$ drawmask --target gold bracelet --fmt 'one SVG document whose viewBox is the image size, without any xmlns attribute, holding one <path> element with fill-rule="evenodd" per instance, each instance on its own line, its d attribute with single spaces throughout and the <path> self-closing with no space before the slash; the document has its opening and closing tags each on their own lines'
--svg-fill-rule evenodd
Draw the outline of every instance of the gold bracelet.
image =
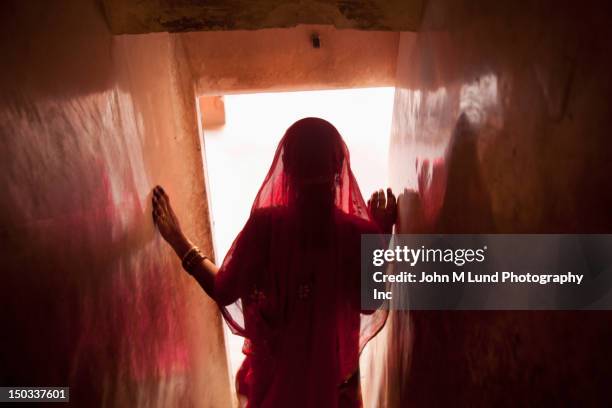
<svg viewBox="0 0 612 408">
<path fill-rule="evenodd" d="M 199 249 L 194 244 L 182 257 L 181 262 L 184 266 L 184 264 L 188 257 L 192 256 L 193 253 L 199 251 Z"/>
<path fill-rule="evenodd" d="M 198 251 L 194 251 L 192 256 L 186 259 L 184 263 L 183 264 L 183 268 L 184 266 L 185 270 L 190 271 L 195 263 L 200 257 L 201 259 L 201 254 L 198 249 Z"/>
<path fill-rule="evenodd" d="M 193 268 L 196 264 L 201 262 L 208 257 L 204 256 L 198 248 L 194 246 L 186 254 L 183 258 L 182 263 L 183 268 L 189 273 L 191 274 Z"/>
</svg>

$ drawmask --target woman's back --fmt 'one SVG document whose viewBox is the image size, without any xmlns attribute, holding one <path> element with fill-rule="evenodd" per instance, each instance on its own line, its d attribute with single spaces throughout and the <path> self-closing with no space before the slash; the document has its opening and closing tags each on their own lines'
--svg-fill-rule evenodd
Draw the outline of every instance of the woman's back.
<svg viewBox="0 0 612 408">
<path fill-rule="evenodd" d="M 359 267 L 360 235 L 378 231 L 373 223 L 337 210 L 333 211 L 328 219 L 313 220 L 309 215 L 289 207 L 275 207 L 255 211 L 236 244 L 234 258 L 219 271 L 221 282 L 236 282 L 229 275 L 237 273 L 251 277 L 222 291 L 239 290 L 233 296 L 241 297 L 244 319 L 246 360 L 237 380 L 239 392 L 249 396 L 249 402 L 255 406 L 331 406 L 339 399 L 340 385 L 355 373 L 358 365 L 360 316 Z M 303 390 L 318 390 L 304 395 Z"/>
</svg>

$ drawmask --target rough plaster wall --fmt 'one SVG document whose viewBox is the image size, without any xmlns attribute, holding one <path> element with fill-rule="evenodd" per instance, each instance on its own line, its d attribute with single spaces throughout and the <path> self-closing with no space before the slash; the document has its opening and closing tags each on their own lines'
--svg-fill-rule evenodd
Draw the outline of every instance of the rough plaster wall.
<svg viewBox="0 0 612 408">
<path fill-rule="evenodd" d="M 150 189 L 157 184 L 165 185 L 186 230 L 210 254 L 211 247 L 193 88 L 180 43 L 168 34 L 122 37 L 111 37 L 96 2 L 68 1 L 59 6 L 45 1 L 3 3 L 0 121 L 0 232 L 2 341 L 0 383 L 4 385 L 46 385 L 69 386 L 71 402 L 79 406 L 228 406 L 230 400 L 226 360 L 218 311 L 193 280 L 182 272 L 178 261 L 156 233 L 151 222 Z"/>
<path fill-rule="evenodd" d="M 311 25 L 287 29 L 270 29 L 253 31 L 209 32 L 185 33 L 180 35 L 185 45 L 194 76 L 197 80 L 197 89 L 200 94 L 239 92 L 295 90 L 380 86 L 394 86 L 397 52 L 399 33 L 374 31 L 338 30 L 330 26 Z M 316 50 L 311 44 L 312 33 L 318 33 L 322 46 Z"/>
<path fill-rule="evenodd" d="M 141 33 L 163 31 L 175 32 L 209 30 L 247 30 L 278 27 L 290 27 L 300 24 L 330 24 L 340 28 L 349 28 L 373 30 L 414 30 L 419 26 L 424 0 L 304 0 L 298 1 L 276 0 L 239 0 L 235 1 L 217 0 L 204 2 L 196 0 L 104 0 L 104 6 L 112 31 L 117 34 L 128 33 Z"/>
<path fill-rule="evenodd" d="M 598 6 L 572 2 L 556 2 L 553 8 L 542 2 L 528 2 L 519 7 L 507 2 L 430 1 L 425 11 L 421 33 L 402 33 L 398 62 L 398 77 L 390 152 L 392 185 L 396 191 L 417 188 L 417 170 L 427 158 L 430 170 L 423 185 L 429 211 L 421 228 L 443 232 L 467 232 L 530 233 L 612 232 L 612 203 L 609 176 L 612 172 L 612 151 L 610 139 L 612 95 L 610 30 L 605 11 Z M 609 405 L 612 398 L 608 388 L 612 372 L 612 316 L 606 312 L 417 312 L 392 314 L 387 339 L 389 387 L 380 396 L 392 406 L 492 406 Z M 413 212 L 406 199 L 400 203 L 400 232 L 410 232 Z M 444 154 L 452 134 L 462 143 L 451 160 Z M 461 113 L 465 114 L 471 126 L 456 128 Z M 410 356 L 410 365 L 395 356 Z"/>
</svg>

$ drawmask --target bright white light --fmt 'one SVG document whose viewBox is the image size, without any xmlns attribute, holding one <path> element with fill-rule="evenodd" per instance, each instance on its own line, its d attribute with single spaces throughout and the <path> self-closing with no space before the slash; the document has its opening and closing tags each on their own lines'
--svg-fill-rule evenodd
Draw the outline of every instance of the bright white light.
<svg viewBox="0 0 612 408">
<path fill-rule="evenodd" d="M 466 114 L 472 125 L 481 125 L 487 117 L 488 111 L 492 110 L 498 106 L 498 88 L 496 75 L 492 74 L 487 74 L 470 83 L 463 85 L 460 90 L 460 110 Z"/>
<path fill-rule="evenodd" d="M 351 155 L 351 165 L 365 199 L 376 189 L 388 187 L 388 148 L 394 96 L 394 87 L 339 90 L 232 95 L 225 96 L 226 125 L 218 130 L 204 132 L 206 156 L 216 253 L 217 261 L 222 260 L 234 239 L 246 222 L 253 201 L 271 164 L 275 150 L 286 129 L 298 119 L 311 116 L 320 117 L 333 123 L 344 138 Z M 243 358 L 241 351 L 242 339 L 226 331 L 232 375 L 236 373 Z"/>
</svg>

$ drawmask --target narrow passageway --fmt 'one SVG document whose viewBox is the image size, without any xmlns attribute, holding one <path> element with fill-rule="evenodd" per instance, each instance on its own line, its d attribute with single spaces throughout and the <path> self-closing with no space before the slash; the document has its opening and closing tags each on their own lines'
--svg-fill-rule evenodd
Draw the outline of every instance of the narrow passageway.
<svg viewBox="0 0 612 408">
<path fill-rule="evenodd" d="M 394 234 L 612 234 L 612 151 L 608 130 L 612 125 L 612 50 L 607 6 L 574 2 L 527 1 L 520 5 L 508 2 L 419 0 L 396 2 L 379 1 L 217 2 L 214 6 L 194 0 L 69 0 L 24 2 L 11 0 L 2 5 L 0 89 L 0 300 L 3 334 L 0 355 L 0 387 L 70 386 L 70 404 L 77 406 L 160 407 L 237 407 L 235 377 L 242 360 L 243 338 L 231 335 L 216 303 L 183 267 L 199 255 L 192 247 L 177 256 L 151 217 L 167 197 L 184 233 L 206 259 L 220 266 L 237 234 L 249 223 L 251 207 L 285 131 L 301 117 L 320 117 L 335 125 L 348 148 L 352 170 L 365 200 L 377 189 L 391 187 L 398 200 Z M 345 375 L 349 364 L 355 370 L 327 394 L 355 397 L 359 390 L 364 407 L 534 405 L 609 405 L 611 311 L 601 310 L 392 310 L 381 332 L 369 342 L 359 360 L 346 353 L 336 369 Z M 303 187 L 329 182 L 330 174 L 304 173 L 293 181 Z M 350 211 L 369 219 L 373 210 L 361 205 L 351 189 Z M 212 117 L 202 103 L 223 100 L 221 119 Z M 300 300 L 314 295 L 311 285 L 296 282 Z M 305 388 L 294 405 L 311 403 L 317 394 Z M 337 179 L 343 167 L 330 159 Z M 313 169 L 325 155 L 311 155 Z M 609 293 L 604 284 L 588 293 Z"/>
</svg>

